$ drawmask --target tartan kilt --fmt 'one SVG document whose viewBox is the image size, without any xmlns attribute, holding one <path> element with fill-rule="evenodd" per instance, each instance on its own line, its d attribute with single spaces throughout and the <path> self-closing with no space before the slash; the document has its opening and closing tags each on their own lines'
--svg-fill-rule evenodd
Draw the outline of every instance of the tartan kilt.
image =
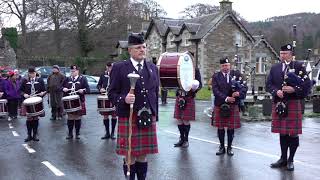
<svg viewBox="0 0 320 180">
<path fill-rule="evenodd" d="M 214 122 L 214 125 L 218 128 L 224 128 L 226 127 L 230 129 L 236 129 L 241 127 L 240 118 L 239 108 L 238 105 L 230 105 L 231 110 L 231 114 L 230 117 L 226 118 L 221 117 L 220 114 L 220 107 L 216 106 L 214 108 L 214 112 L 212 118 Z"/>
<path fill-rule="evenodd" d="M 279 117 L 275 110 L 276 103 L 273 103 L 272 108 L 272 116 L 271 131 L 274 133 L 287 134 L 291 135 L 302 134 L 302 115 L 301 100 L 288 100 L 287 104 L 288 108 L 288 116 L 281 119 Z"/>
<path fill-rule="evenodd" d="M 117 114 L 116 116 L 116 111 L 110 111 L 108 112 L 98 112 L 105 118 L 103 119 L 108 119 L 109 115 L 113 116 L 112 117 L 112 118 L 116 118 Z"/>
<path fill-rule="evenodd" d="M 180 109 L 178 105 L 179 104 L 178 102 L 179 98 L 177 96 L 175 104 L 174 118 L 180 120 L 195 121 L 195 101 L 193 97 L 185 97 L 186 103 L 185 109 L 183 110 Z"/>
<path fill-rule="evenodd" d="M 139 129 L 136 124 L 137 117 L 137 113 L 133 113 L 132 124 L 131 148 L 131 155 L 133 156 L 137 156 L 149 154 L 153 154 L 158 153 L 157 135 L 156 132 L 156 124 L 155 117 L 153 117 L 153 122 L 151 127 L 147 128 Z M 117 154 L 127 156 L 128 152 L 128 148 L 129 126 L 129 118 L 127 117 L 119 117 L 118 120 L 118 126 L 117 141 L 116 152 Z"/>
<path fill-rule="evenodd" d="M 66 114 L 69 114 L 81 116 L 86 115 L 86 107 L 85 102 L 81 102 L 81 105 L 82 109 L 78 111 L 74 112 L 69 112 Z"/>
</svg>

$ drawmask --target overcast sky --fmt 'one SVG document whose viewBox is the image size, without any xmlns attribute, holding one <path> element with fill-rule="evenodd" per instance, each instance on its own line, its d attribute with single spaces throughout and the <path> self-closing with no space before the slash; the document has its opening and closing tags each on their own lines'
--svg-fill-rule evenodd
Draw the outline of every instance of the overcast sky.
<svg viewBox="0 0 320 180">
<path fill-rule="evenodd" d="M 233 9 L 239 13 L 242 17 L 251 22 L 254 21 L 264 20 L 271 17 L 275 16 L 279 16 L 303 12 L 311 12 L 320 13 L 320 0 L 229 0 L 233 2 Z M 182 15 L 179 13 L 184 10 L 184 8 L 193 4 L 200 3 L 214 5 L 218 6 L 221 0 L 154 0 L 162 6 L 167 13 L 167 17 L 174 18 L 180 18 Z M 15 26 L 18 22 L 14 15 L 10 18 L 3 19 L 3 23 L 5 27 L 11 26 Z"/>
<path fill-rule="evenodd" d="M 229 0 L 234 3 L 232 5 L 234 10 L 238 12 L 243 17 L 248 21 L 252 22 L 253 21 L 265 20 L 266 19 L 275 16 L 279 16 L 303 12 L 311 12 L 320 13 L 320 0 Z M 178 18 L 182 15 L 178 13 L 183 11 L 185 7 L 189 6 L 193 4 L 200 3 L 214 5 L 218 6 L 221 0 L 156 0 L 166 11 L 168 14 L 167 16 L 171 18 Z"/>
</svg>

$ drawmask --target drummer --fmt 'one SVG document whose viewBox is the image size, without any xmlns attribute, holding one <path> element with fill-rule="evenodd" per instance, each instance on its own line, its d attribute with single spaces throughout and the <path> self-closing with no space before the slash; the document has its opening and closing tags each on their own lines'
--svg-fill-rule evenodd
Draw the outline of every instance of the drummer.
<svg viewBox="0 0 320 180">
<path fill-rule="evenodd" d="M 26 99 L 31 97 L 35 95 L 42 97 L 45 96 L 46 92 L 45 85 L 43 79 L 39 77 L 36 77 L 36 72 L 34 67 L 30 67 L 28 70 L 28 78 L 24 79 L 23 80 L 21 86 L 21 92 L 22 96 Z M 39 122 L 39 117 L 37 116 L 27 116 L 26 124 L 27 128 L 28 135 L 24 142 L 27 142 L 32 140 L 35 141 L 40 141 L 37 137 L 38 128 Z M 39 116 L 45 116 L 43 115 L 45 114 L 41 115 Z M 23 115 L 26 113 L 22 113 Z M 32 134 L 33 131 L 33 136 Z"/>
<path fill-rule="evenodd" d="M 101 113 L 103 116 L 104 117 L 103 122 L 105 126 L 106 132 L 105 136 L 104 136 L 100 139 L 107 139 L 111 138 L 112 139 L 116 139 L 114 134 L 117 121 L 116 111 L 114 110 L 115 111 L 105 112 L 101 112 Z M 112 67 L 112 63 L 108 62 L 110 63 L 107 63 L 106 68 L 104 74 L 101 75 L 99 81 L 97 85 L 98 90 L 99 88 L 100 93 L 107 93 L 107 89 L 109 85 L 110 75 Z M 111 121 L 112 128 L 111 130 L 111 134 L 110 136 L 109 125 L 110 123 L 109 118 L 110 114 L 112 116 Z M 109 107 L 113 107 L 112 103 L 110 101 L 111 106 Z"/>
<path fill-rule="evenodd" d="M 80 96 L 81 105 L 82 109 L 78 111 L 67 113 L 68 117 L 67 126 L 68 124 L 68 135 L 65 139 L 72 139 L 73 137 L 73 127 L 75 127 L 76 133 L 76 139 L 80 139 L 79 134 L 80 136 L 81 120 L 81 116 L 86 115 L 85 98 L 85 93 L 89 93 L 90 91 L 88 83 L 86 77 L 83 76 L 79 74 L 79 67 L 76 65 L 72 65 L 70 68 L 71 72 L 71 76 L 66 78 L 64 82 L 63 83 L 63 87 L 64 96 L 68 96 L 73 92 L 78 95 Z"/>
<path fill-rule="evenodd" d="M 174 117 L 177 121 L 177 125 L 180 133 L 180 137 L 178 142 L 174 144 L 174 147 L 180 147 L 187 148 L 189 145 L 188 138 L 189 132 L 191 127 L 190 122 L 195 120 L 195 97 L 197 92 L 202 88 L 201 77 L 200 72 L 198 68 L 195 68 L 195 80 L 199 81 L 198 82 L 193 84 L 191 90 L 187 92 L 184 90 L 180 88 L 176 91 L 176 101 L 175 106 Z"/>
</svg>

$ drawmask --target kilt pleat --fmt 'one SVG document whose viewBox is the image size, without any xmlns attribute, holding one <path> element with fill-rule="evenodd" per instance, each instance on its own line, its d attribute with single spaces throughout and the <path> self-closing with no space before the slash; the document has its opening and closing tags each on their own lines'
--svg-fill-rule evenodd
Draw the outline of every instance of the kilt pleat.
<svg viewBox="0 0 320 180">
<path fill-rule="evenodd" d="M 181 110 L 178 105 L 179 98 L 177 97 L 176 99 L 174 115 L 174 118 L 180 120 L 194 121 L 195 119 L 195 102 L 194 98 L 190 97 L 186 97 L 185 100 L 186 100 L 186 104 L 185 109 Z"/>
<path fill-rule="evenodd" d="M 288 115 L 287 117 L 279 118 L 278 114 L 276 113 L 275 108 L 276 105 L 273 102 L 272 111 L 272 118 L 271 131 L 274 133 L 287 134 L 294 135 L 298 134 L 302 134 L 302 115 L 301 100 L 288 100 L 287 104 L 288 108 Z"/>
<path fill-rule="evenodd" d="M 239 107 L 236 105 L 230 105 L 231 111 L 231 113 L 230 117 L 226 118 L 220 116 L 220 107 L 216 106 L 214 108 L 214 112 L 212 117 L 214 121 L 214 125 L 218 128 L 225 128 L 236 129 L 241 127 L 240 118 Z"/>
<path fill-rule="evenodd" d="M 155 117 L 153 117 L 153 122 L 151 127 L 141 129 L 137 127 L 136 122 L 137 118 L 137 114 L 135 113 L 133 114 L 132 123 L 132 127 L 131 148 L 131 155 L 136 156 L 144 155 L 149 154 L 153 154 L 158 153 L 158 148 L 156 130 L 156 124 Z M 118 120 L 118 128 L 117 141 L 116 152 L 117 154 L 126 156 L 128 151 L 128 147 L 129 125 L 129 118 L 127 117 L 119 117 Z"/>
</svg>

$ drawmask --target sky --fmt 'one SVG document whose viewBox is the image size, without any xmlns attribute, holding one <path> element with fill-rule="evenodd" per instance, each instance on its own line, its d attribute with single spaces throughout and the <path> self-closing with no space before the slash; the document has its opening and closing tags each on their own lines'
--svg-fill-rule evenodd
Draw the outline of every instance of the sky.
<svg viewBox="0 0 320 180">
<path fill-rule="evenodd" d="M 234 10 L 238 12 L 243 18 L 250 22 L 257 21 L 262 21 L 268 18 L 275 16 L 281 16 L 295 13 L 306 12 L 311 12 L 320 13 L 320 0 L 258 0 L 229 0 L 233 2 L 232 6 Z M 167 17 L 172 18 L 179 18 L 183 15 L 179 13 L 192 4 L 201 3 L 219 6 L 219 2 L 222 0 L 154 0 L 159 3 L 167 13 Z M 16 26 L 18 22 L 14 15 L 10 18 L 2 18 L 4 27 Z"/>
<path fill-rule="evenodd" d="M 243 18 L 250 22 L 264 20 L 271 17 L 276 16 L 280 16 L 297 13 L 304 12 L 311 12 L 320 13 L 320 0 L 260 0 L 229 0 L 234 3 L 232 4 L 233 10 L 237 11 Z M 163 8 L 167 13 L 167 17 L 174 18 L 178 18 L 182 15 L 178 13 L 182 11 L 187 7 L 193 4 L 200 3 L 213 5 L 218 6 L 221 0 L 156 0 Z"/>
</svg>

